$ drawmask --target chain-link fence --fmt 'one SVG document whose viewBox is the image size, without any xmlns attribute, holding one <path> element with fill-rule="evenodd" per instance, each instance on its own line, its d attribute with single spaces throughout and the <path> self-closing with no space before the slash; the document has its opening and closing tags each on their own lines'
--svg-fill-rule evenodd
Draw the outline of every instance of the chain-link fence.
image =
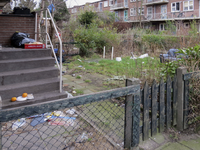
<svg viewBox="0 0 200 150">
<path fill-rule="evenodd" d="M 199 132 L 200 130 L 200 73 L 198 72 L 197 72 L 192 75 L 191 74 L 191 79 L 189 81 L 189 107 L 188 114 L 189 112 L 188 117 L 188 124 L 193 127 L 195 127 L 196 131 Z"/>
<path fill-rule="evenodd" d="M 140 87 L 136 88 L 125 87 L 117 90 L 101 94 L 90 95 L 75 97 L 69 99 L 61 100 L 58 102 L 49 103 L 47 102 L 39 106 L 37 105 L 24 107 L 22 108 L 2 110 L 0 119 L 5 122 L 1 122 L 1 139 L 2 143 L 1 145 L 3 150 L 38 150 L 42 149 L 49 150 L 72 150 L 76 149 L 87 150 L 108 150 L 123 149 L 124 145 L 124 139 L 125 109 L 125 105 L 118 103 L 117 97 L 133 94 Z"/>
</svg>

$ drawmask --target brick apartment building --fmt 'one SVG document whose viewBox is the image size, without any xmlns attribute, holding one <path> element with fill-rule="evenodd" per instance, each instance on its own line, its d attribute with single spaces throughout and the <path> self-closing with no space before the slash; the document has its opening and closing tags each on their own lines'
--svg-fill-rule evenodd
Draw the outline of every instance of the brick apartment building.
<svg viewBox="0 0 200 150">
<path fill-rule="evenodd" d="M 124 22 L 131 23 L 133 27 L 141 23 L 144 28 L 149 28 L 153 29 L 160 30 L 160 31 L 165 30 L 166 24 L 165 24 L 167 20 L 169 20 L 173 21 L 176 25 L 176 34 L 187 34 L 189 29 L 190 29 L 190 23 L 192 20 L 196 20 L 196 23 L 197 31 L 200 31 L 200 0 L 101 0 L 96 2 L 90 3 L 86 3 L 86 5 L 93 6 L 94 10 L 97 12 L 101 12 L 107 10 L 115 13 L 116 17 L 116 21 L 120 22 Z M 75 16 L 75 15 L 79 10 L 85 8 L 85 4 L 80 6 L 75 6 L 71 8 L 70 9 L 71 14 Z"/>
</svg>

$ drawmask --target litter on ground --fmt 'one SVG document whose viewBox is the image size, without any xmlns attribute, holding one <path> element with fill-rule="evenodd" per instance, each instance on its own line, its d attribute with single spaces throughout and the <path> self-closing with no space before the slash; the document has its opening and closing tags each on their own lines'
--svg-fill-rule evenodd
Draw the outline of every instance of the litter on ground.
<svg viewBox="0 0 200 150">
<path fill-rule="evenodd" d="M 12 130 L 14 130 L 18 129 L 18 128 L 23 126 L 26 122 L 26 119 L 24 118 L 20 118 L 22 119 L 19 119 L 15 122 L 14 123 L 12 126 Z"/>
</svg>

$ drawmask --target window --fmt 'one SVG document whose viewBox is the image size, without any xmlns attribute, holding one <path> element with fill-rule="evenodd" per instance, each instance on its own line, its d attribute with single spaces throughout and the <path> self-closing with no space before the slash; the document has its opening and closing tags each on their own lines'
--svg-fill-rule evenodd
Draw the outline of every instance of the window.
<svg viewBox="0 0 200 150">
<path fill-rule="evenodd" d="M 99 11 L 102 12 L 103 11 L 102 7 L 103 9 L 103 3 L 101 1 L 99 4 Z"/>
<path fill-rule="evenodd" d="M 77 11 L 77 9 L 75 7 L 74 10 L 75 14 Z"/>
<path fill-rule="evenodd" d="M 160 23 L 159 26 L 159 30 L 162 31 L 166 30 L 166 24 L 164 23 Z"/>
<path fill-rule="evenodd" d="M 147 7 L 147 19 L 151 19 L 152 17 L 153 12 L 152 11 L 152 7 Z"/>
<path fill-rule="evenodd" d="M 180 3 L 178 2 L 174 3 L 171 3 L 171 12 L 181 11 L 180 10 Z"/>
<path fill-rule="evenodd" d="M 180 29 L 180 23 L 177 23 L 176 26 L 176 30 L 179 31 Z"/>
<path fill-rule="evenodd" d="M 184 24 L 184 28 L 189 28 L 189 22 L 185 22 Z"/>
<path fill-rule="evenodd" d="M 144 7 L 140 8 L 138 8 L 138 15 L 144 15 Z"/>
<path fill-rule="evenodd" d="M 109 6 L 113 6 L 113 2 L 114 4 L 113 0 L 109 0 Z"/>
<path fill-rule="evenodd" d="M 136 2 L 137 0 L 130 0 L 130 2 Z M 139 1 L 141 0 L 138 0 Z"/>
<path fill-rule="evenodd" d="M 130 16 L 136 16 L 136 8 L 131 8 L 130 11 Z"/>
<path fill-rule="evenodd" d="M 188 0 L 190 1 L 184 1 L 183 3 L 183 7 L 184 11 L 186 11 L 193 10 L 194 6 L 194 4 L 193 0 Z"/>
<path fill-rule="evenodd" d="M 104 1 L 104 7 L 108 7 L 108 1 Z"/>
</svg>

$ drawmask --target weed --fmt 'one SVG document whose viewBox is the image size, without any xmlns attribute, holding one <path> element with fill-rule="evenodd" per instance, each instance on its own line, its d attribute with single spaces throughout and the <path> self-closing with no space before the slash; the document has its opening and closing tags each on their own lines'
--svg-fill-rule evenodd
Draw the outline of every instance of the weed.
<svg viewBox="0 0 200 150">
<path fill-rule="evenodd" d="M 91 83 L 91 80 L 85 80 L 86 83 Z"/>
<path fill-rule="evenodd" d="M 81 76 L 76 76 L 76 79 L 81 79 Z"/>
</svg>

